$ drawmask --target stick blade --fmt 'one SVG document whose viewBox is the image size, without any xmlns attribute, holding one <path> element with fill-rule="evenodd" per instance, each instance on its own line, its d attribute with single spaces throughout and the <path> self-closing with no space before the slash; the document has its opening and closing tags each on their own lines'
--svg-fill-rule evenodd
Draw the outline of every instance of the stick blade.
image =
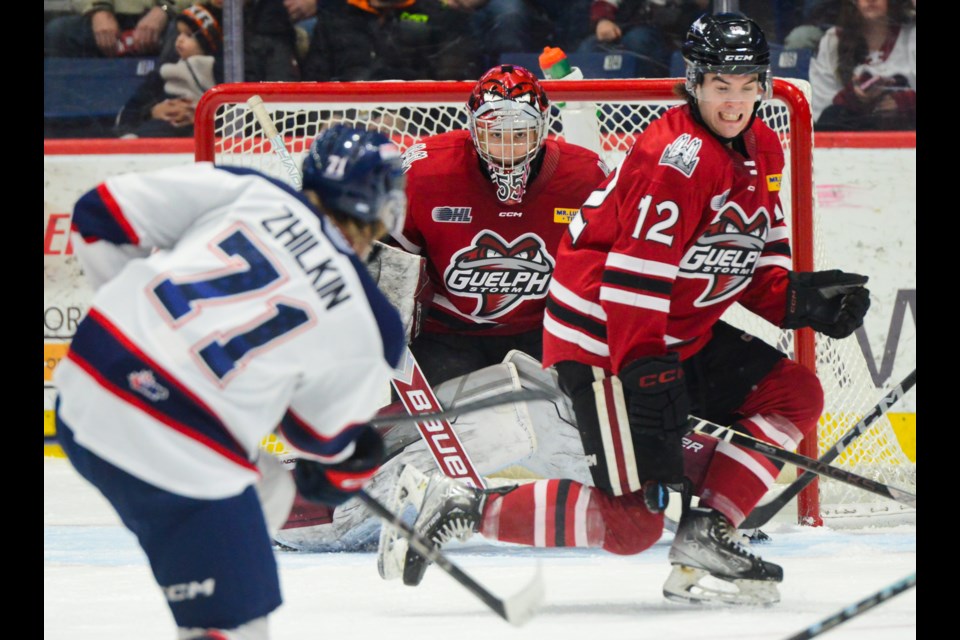
<svg viewBox="0 0 960 640">
<path fill-rule="evenodd" d="M 541 564 L 538 560 L 535 574 L 529 583 L 512 596 L 503 601 L 503 608 L 502 617 L 513 625 L 519 627 L 524 625 L 533 618 L 542 605 L 545 599 L 545 586 Z"/>
<path fill-rule="evenodd" d="M 916 509 L 916 494 L 911 493 L 894 487 L 890 487 L 891 497 L 898 502 L 912 508 Z"/>
</svg>

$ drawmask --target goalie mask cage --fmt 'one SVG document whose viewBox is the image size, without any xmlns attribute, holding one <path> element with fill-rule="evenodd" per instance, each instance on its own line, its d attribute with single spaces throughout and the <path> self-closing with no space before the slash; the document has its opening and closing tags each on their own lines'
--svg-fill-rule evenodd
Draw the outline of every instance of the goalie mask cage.
<svg viewBox="0 0 960 640">
<path fill-rule="evenodd" d="M 324 127 L 337 122 L 381 130 L 405 150 L 421 137 L 467 126 L 466 102 L 473 82 L 390 81 L 322 83 L 224 83 L 205 93 L 197 107 L 195 126 L 196 159 L 231 166 L 254 168 L 287 182 L 291 181 L 246 102 L 252 95 L 259 95 L 298 167 L 313 138 Z M 724 319 L 767 341 L 816 372 L 825 389 L 826 403 L 816 442 L 803 442 L 799 453 L 818 458 L 873 407 L 885 391 L 875 387 L 861 349 L 854 338 L 837 341 L 805 329 L 784 332 L 735 305 Z M 543 87 L 552 101 L 549 136 L 565 136 L 560 108 L 587 108 L 595 113 L 596 148 L 612 169 L 622 158 L 640 131 L 669 107 L 680 103 L 672 90 L 679 79 L 628 79 L 620 80 L 543 81 Z M 814 196 L 812 118 L 808 102 L 809 86 L 806 82 L 774 79 L 774 97 L 763 104 L 759 116 L 778 133 L 787 157 L 780 197 L 791 228 L 794 270 L 805 271 L 832 268 L 830 259 L 817 250 L 819 228 Z M 895 522 L 910 521 L 916 512 L 852 486 L 819 478 L 797 497 L 798 521 L 807 524 L 876 524 L 883 515 Z M 886 415 L 882 416 L 833 463 L 898 488 L 915 491 L 916 467 L 903 452 Z M 795 480 L 797 469 L 787 466 L 772 491 Z"/>
</svg>

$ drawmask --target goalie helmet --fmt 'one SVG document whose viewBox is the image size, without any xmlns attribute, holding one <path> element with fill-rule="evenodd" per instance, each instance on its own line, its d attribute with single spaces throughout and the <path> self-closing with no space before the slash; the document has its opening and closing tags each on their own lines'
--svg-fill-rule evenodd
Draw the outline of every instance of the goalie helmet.
<svg viewBox="0 0 960 640">
<path fill-rule="evenodd" d="M 697 98 L 696 89 L 703 81 L 705 72 L 732 75 L 758 74 L 760 84 L 763 90 L 757 100 L 770 98 L 772 91 L 769 45 L 759 25 L 741 13 L 706 14 L 697 19 L 689 29 L 682 47 L 682 53 L 686 66 L 686 90 L 692 97 Z"/>
<path fill-rule="evenodd" d="M 365 224 L 381 221 L 390 234 L 399 233 L 403 227 L 406 208 L 406 201 L 400 149 L 382 133 L 337 124 L 321 132 L 313 141 L 303 161 L 302 172 L 303 188 L 315 191 L 325 207 L 336 213 L 352 218 Z"/>
<path fill-rule="evenodd" d="M 486 165 L 497 190 L 497 196 L 502 202 L 514 204 L 522 200 L 531 171 L 531 163 L 543 147 L 548 130 L 549 102 L 535 75 L 523 67 L 505 64 L 490 69 L 477 82 L 467 102 L 470 132 L 479 155 Z"/>
</svg>

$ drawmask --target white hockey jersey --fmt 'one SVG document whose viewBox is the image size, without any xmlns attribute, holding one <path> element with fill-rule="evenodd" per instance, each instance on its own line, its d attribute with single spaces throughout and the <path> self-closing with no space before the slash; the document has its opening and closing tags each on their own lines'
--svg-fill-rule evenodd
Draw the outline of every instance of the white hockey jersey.
<svg viewBox="0 0 960 640">
<path fill-rule="evenodd" d="M 214 499 L 236 495 L 259 478 L 255 463 L 262 439 L 276 429 L 285 442 L 306 455 L 333 463 L 352 454 L 355 424 L 363 423 L 376 413 L 405 345 L 402 321 L 335 226 L 320 215 L 300 193 L 255 171 L 198 164 L 110 178 L 76 202 L 73 220 L 73 245 L 97 293 L 54 377 L 59 394 L 58 415 L 71 428 L 78 443 L 131 474 L 158 487 L 188 497 Z"/>
</svg>

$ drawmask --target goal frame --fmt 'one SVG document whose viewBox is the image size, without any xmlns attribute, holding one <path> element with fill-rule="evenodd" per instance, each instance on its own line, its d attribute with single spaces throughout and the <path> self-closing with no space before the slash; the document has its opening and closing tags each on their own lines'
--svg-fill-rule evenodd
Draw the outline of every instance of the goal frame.
<svg viewBox="0 0 960 640">
<path fill-rule="evenodd" d="M 215 115 L 221 107 L 244 102 L 253 95 L 259 95 L 265 103 L 299 103 L 354 104 L 365 101 L 373 105 L 412 105 L 438 103 L 465 103 L 475 83 L 471 81 L 385 81 L 381 82 L 305 82 L 227 83 L 218 85 L 204 93 L 197 106 L 194 127 L 196 161 L 216 161 Z M 813 122 L 809 101 L 799 85 L 776 77 L 773 81 L 773 98 L 785 105 L 789 123 L 790 224 L 793 267 L 795 271 L 813 271 L 815 258 L 813 151 Z M 677 102 L 674 86 L 684 80 L 680 78 L 650 79 L 636 78 L 600 80 L 543 80 L 541 84 L 553 103 L 643 100 L 653 102 Z M 799 523 L 815 526 L 822 525 L 818 480 L 815 480 L 797 496 Z M 793 357 L 813 372 L 818 371 L 814 331 L 808 328 L 795 330 Z M 797 452 L 813 458 L 818 457 L 818 439 L 804 439 Z"/>
</svg>

